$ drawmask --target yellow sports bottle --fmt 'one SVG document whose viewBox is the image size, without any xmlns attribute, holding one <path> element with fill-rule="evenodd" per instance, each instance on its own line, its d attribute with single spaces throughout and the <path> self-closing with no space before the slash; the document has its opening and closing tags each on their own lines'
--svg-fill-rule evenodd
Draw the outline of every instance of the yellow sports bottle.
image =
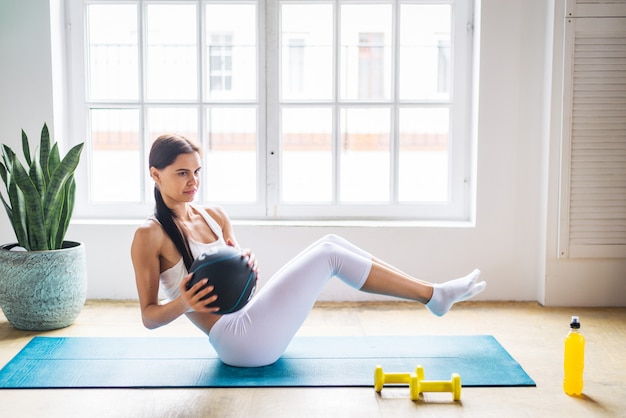
<svg viewBox="0 0 626 418">
<path fill-rule="evenodd" d="M 570 326 L 570 331 L 565 339 L 564 362 L 564 374 L 563 387 L 566 394 L 571 395 L 581 395 L 583 388 L 584 352 L 585 339 L 580 330 L 580 322 L 578 316 L 572 316 Z"/>
</svg>

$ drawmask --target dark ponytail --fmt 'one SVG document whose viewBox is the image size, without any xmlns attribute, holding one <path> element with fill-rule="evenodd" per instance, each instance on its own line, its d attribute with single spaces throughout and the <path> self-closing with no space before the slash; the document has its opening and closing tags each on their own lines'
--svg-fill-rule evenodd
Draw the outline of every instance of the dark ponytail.
<svg viewBox="0 0 626 418">
<path fill-rule="evenodd" d="M 172 241 L 179 252 L 188 271 L 189 271 L 194 260 L 190 250 L 188 239 L 177 223 L 177 216 L 165 203 L 158 187 L 155 185 L 154 191 L 155 203 L 155 210 L 154 214 L 168 236 Z M 186 138 L 178 135 L 160 135 L 154 142 L 151 149 L 149 157 L 149 166 L 162 169 L 172 164 L 180 154 L 199 153 L 199 148 Z"/>
<path fill-rule="evenodd" d="M 156 203 L 154 215 L 160 223 L 163 228 L 175 245 L 182 257 L 188 272 L 193 262 L 193 257 L 190 250 L 187 237 L 181 231 L 176 222 L 177 216 L 164 202 L 159 189 L 155 185 L 154 194 Z"/>
</svg>

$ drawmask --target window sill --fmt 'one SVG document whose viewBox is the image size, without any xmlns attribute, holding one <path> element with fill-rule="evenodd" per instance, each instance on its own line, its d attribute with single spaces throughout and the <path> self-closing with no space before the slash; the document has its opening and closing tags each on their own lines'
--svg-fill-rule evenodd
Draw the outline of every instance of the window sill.
<svg viewBox="0 0 626 418">
<path fill-rule="evenodd" d="M 452 228 L 471 228 L 475 227 L 475 222 L 471 221 L 444 221 L 380 220 L 275 220 L 265 220 L 257 219 L 245 220 L 232 220 L 233 226 L 258 227 L 324 227 L 347 228 L 439 228 L 443 229 Z M 144 219 L 75 219 L 70 222 L 74 225 L 95 226 L 111 226 L 116 225 L 121 226 L 126 225 L 137 226 L 143 223 Z"/>
</svg>

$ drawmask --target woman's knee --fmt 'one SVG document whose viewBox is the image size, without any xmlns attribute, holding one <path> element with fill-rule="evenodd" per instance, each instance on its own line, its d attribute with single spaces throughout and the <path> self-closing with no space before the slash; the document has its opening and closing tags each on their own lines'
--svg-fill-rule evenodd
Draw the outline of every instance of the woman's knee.
<svg viewBox="0 0 626 418">
<path fill-rule="evenodd" d="M 345 241 L 345 239 L 336 234 L 332 233 L 331 233 L 324 235 L 321 240 L 322 242 L 339 244 Z"/>
<path fill-rule="evenodd" d="M 313 250 L 321 257 L 326 258 L 337 255 L 338 252 L 343 250 L 343 247 L 337 243 L 331 240 L 327 241 L 322 241 L 318 243 Z"/>
</svg>

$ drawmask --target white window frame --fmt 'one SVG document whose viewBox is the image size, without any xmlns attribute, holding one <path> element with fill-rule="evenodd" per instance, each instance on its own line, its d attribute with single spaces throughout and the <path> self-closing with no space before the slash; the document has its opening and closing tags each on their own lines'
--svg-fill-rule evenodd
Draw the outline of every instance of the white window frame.
<svg viewBox="0 0 626 418">
<path fill-rule="evenodd" d="M 279 135 L 280 130 L 279 75 L 279 7 L 281 0 L 261 0 L 257 2 L 258 24 L 258 131 L 257 166 L 259 170 L 257 180 L 258 199 L 256 203 L 232 205 L 217 203 L 224 207 L 233 219 L 288 220 L 359 220 L 472 221 L 474 209 L 475 178 L 474 174 L 475 155 L 472 101 L 473 14 L 473 2 L 462 0 L 402 0 L 408 3 L 435 3 L 452 4 L 455 16 L 451 42 L 456 53 L 452 58 L 452 70 L 451 113 L 457 117 L 451 118 L 449 150 L 449 189 L 450 201 L 442 203 L 398 203 L 397 192 L 392 190 L 392 202 L 383 204 L 281 204 L 279 197 L 280 180 Z M 70 137 L 79 142 L 89 134 L 88 117 L 88 105 L 85 101 L 85 67 L 84 24 L 86 4 L 111 2 L 102 0 L 68 0 L 66 15 L 68 22 L 68 79 L 69 125 Z M 75 218 L 108 219 L 142 218 L 153 211 L 152 184 L 148 176 L 147 157 L 149 140 L 142 125 L 140 137 L 144 142 L 140 158 L 146 178 L 142 191 L 143 203 L 121 203 L 93 204 L 88 201 L 88 181 L 79 181 Z M 388 106 L 395 121 L 392 125 L 392 145 L 398 119 L 396 110 L 411 103 L 398 101 L 398 86 L 395 82 L 392 102 L 376 103 L 382 106 Z M 338 3 L 352 2 L 361 4 L 374 1 L 368 0 L 288 0 L 294 2 L 304 1 L 310 3 L 320 2 L 334 4 L 338 14 Z M 84 163 L 79 167 L 78 178 L 89 179 L 89 163 Z M 398 21 L 399 0 L 381 0 L 394 6 L 394 22 Z M 397 145 L 392 146 L 391 168 L 398 165 Z M 200 105 L 200 118 L 204 118 L 206 103 Z M 202 0 L 179 0 L 185 2 L 202 4 Z M 198 204 L 212 204 L 199 197 Z M 398 51 L 398 43 L 394 40 L 394 56 Z M 84 154 L 91 153 L 87 142 Z M 392 184 L 397 176 L 392 168 Z M 394 64 L 395 80 L 398 71 Z M 155 4 L 161 0 L 149 0 Z M 394 23 L 396 38 L 398 30 Z M 204 19 L 199 11 L 199 20 Z M 238 103 L 227 103 L 229 107 Z"/>
</svg>

